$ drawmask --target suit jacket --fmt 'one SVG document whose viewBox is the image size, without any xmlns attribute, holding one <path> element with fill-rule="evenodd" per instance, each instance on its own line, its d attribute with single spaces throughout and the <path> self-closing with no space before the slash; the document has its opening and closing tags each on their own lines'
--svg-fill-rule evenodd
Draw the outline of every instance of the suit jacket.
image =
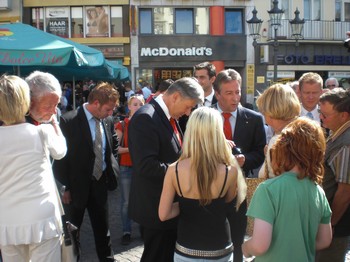
<svg viewBox="0 0 350 262">
<path fill-rule="evenodd" d="M 129 202 L 129 215 L 133 220 L 146 227 L 157 229 L 168 229 L 176 227 L 176 219 L 169 220 L 165 222 L 161 222 L 158 216 L 158 208 L 163 185 L 164 178 L 168 165 L 176 161 L 180 154 L 181 146 L 167 117 L 162 109 L 156 101 L 152 99 L 149 103 L 140 108 L 133 116 L 130 121 L 128 131 L 128 141 L 129 149 L 133 165 L 133 172 Z M 182 134 L 178 127 L 180 133 Z"/>
<path fill-rule="evenodd" d="M 239 106 L 237 109 L 237 116 L 233 139 L 237 147 L 241 149 L 242 153 L 245 157 L 245 162 L 242 168 L 244 171 L 246 176 L 249 175 L 250 171 L 261 166 L 265 158 L 264 153 L 264 148 L 266 144 L 266 137 L 263 119 L 261 114 L 249 109 Z M 217 103 L 213 107 L 217 109 Z"/>
<path fill-rule="evenodd" d="M 62 116 L 61 115 L 60 125 L 62 132 L 66 139 L 67 143 L 67 153 L 65 157 L 59 161 L 55 161 L 53 166 L 54 174 L 57 180 L 66 186 L 66 190 L 70 190 L 73 202 L 72 204 L 80 208 L 85 208 L 87 203 L 94 164 L 95 156 L 93 148 L 93 142 L 90 129 L 83 107 L 80 107 L 76 110 L 68 112 Z M 105 160 L 107 165 L 106 170 L 106 174 L 118 175 L 119 166 L 116 159 L 118 142 L 114 128 L 113 119 L 109 117 L 102 121 L 106 137 L 106 145 Z M 107 184 L 107 176 L 102 176 L 101 179 L 105 179 Z"/>
</svg>

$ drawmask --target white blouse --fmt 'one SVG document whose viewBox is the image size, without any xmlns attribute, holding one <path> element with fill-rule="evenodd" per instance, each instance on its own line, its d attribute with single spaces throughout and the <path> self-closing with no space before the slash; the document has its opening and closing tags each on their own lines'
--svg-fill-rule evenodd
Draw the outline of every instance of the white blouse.
<svg viewBox="0 0 350 262">
<path fill-rule="evenodd" d="M 57 159 L 63 158 L 67 150 L 65 138 L 56 134 L 52 125 L 48 124 L 37 126 L 26 123 L 10 126 L 0 126 L 0 245 L 16 245 L 34 243 L 38 243 L 44 240 L 59 236 L 61 233 L 61 217 L 52 169 L 48 158 L 45 153 L 39 130 L 42 129 L 44 143 L 47 147 L 52 158 Z"/>
</svg>

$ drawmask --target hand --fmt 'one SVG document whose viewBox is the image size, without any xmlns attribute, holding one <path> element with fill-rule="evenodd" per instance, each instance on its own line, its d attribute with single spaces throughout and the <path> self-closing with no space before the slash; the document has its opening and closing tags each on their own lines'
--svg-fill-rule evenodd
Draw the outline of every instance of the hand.
<svg viewBox="0 0 350 262">
<path fill-rule="evenodd" d="M 234 142 L 234 141 L 226 139 L 226 141 L 232 149 L 234 147 L 236 146 Z"/>
<path fill-rule="evenodd" d="M 235 156 L 237 161 L 240 167 L 242 167 L 244 165 L 245 161 L 245 156 L 242 154 L 238 154 L 236 155 Z"/>
<path fill-rule="evenodd" d="M 70 204 L 71 200 L 72 202 L 70 191 L 65 191 L 62 197 L 62 200 L 63 204 Z"/>
</svg>

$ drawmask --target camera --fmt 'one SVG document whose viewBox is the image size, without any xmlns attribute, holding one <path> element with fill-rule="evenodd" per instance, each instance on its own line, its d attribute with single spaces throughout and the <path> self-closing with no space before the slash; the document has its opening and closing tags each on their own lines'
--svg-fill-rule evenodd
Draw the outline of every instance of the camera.
<svg viewBox="0 0 350 262">
<path fill-rule="evenodd" d="M 242 154 L 242 152 L 240 148 L 238 147 L 233 147 L 232 149 L 232 153 L 233 155 Z"/>
</svg>

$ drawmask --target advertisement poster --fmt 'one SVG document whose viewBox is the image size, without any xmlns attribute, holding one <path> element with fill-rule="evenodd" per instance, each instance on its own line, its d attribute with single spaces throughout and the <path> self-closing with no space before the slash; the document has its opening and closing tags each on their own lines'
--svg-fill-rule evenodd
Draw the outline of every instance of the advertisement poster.
<svg viewBox="0 0 350 262">
<path fill-rule="evenodd" d="M 100 6 L 96 6 L 92 7 L 87 7 L 86 10 L 86 35 L 89 37 L 108 37 L 109 33 L 109 24 L 108 7 Z"/>
<path fill-rule="evenodd" d="M 64 38 L 68 38 L 69 37 L 68 28 L 68 18 L 49 18 L 49 20 L 47 24 L 47 32 Z"/>
</svg>

